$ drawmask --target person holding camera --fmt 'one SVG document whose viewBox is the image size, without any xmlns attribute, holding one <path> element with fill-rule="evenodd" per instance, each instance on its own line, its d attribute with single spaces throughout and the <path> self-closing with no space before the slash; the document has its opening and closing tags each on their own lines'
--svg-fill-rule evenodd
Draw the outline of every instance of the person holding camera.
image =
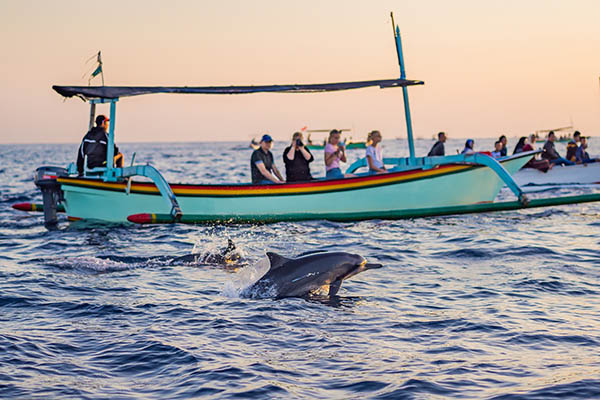
<svg viewBox="0 0 600 400">
<path fill-rule="evenodd" d="M 314 157 L 302 142 L 303 136 L 301 132 L 295 132 L 292 137 L 291 145 L 285 148 L 283 155 L 283 159 L 286 170 L 286 182 L 308 181 L 313 179 L 310 172 L 309 162 L 314 161 Z"/>
</svg>

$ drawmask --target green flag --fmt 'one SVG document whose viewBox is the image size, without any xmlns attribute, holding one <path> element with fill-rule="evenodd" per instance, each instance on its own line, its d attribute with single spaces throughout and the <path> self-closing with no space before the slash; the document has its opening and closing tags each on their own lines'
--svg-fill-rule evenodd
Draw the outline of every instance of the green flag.
<svg viewBox="0 0 600 400">
<path fill-rule="evenodd" d="M 92 72 L 91 77 L 92 78 L 96 76 L 101 73 L 102 73 L 102 64 L 101 64 Z"/>
</svg>

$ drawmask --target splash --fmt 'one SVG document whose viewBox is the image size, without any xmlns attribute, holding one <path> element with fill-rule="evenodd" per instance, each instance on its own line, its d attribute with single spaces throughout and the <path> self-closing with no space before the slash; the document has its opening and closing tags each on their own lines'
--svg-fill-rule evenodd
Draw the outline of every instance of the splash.
<svg viewBox="0 0 600 400">
<path fill-rule="evenodd" d="M 253 265 L 249 265 L 239 270 L 230 281 L 226 282 L 222 294 L 227 297 L 235 298 L 246 297 L 258 297 L 249 292 L 251 287 L 261 278 L 267 273 L 270 267 L 270 263 L 266 255 Z M 273 297 L 271 295 L 263 297 Z M 270 290 L 268 288 L 265 292 Z M 271 287 L 270 289 L 275 289 Z"/>
<path fill-rule="evenodd" d="M 70 258 L 57 259 L 47 263 L 47 265 L 67 270 L 79 270 L 94 273 L 104 273 L 122 271 L 132 269 L 140 266 L 135 263 L 128 263 L 120 261 L 116 261 L 104 258 L 100 258 L 91 256 L 82 256 Z"/>
</svg>

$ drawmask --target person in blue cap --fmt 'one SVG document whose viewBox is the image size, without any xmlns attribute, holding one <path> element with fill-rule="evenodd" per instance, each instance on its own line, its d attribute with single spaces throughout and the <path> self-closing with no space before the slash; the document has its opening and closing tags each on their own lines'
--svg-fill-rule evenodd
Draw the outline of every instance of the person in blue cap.
<svg viewBox="0 0 600 400">
<path fill-rule="evenodd" d="M 260 143 L 260 147 L 253 152 L 251 158 L 251 168 L 252 184 L 274 184 L 284 183 L 284 180 L 281 174 L 275 165 L 273 156 L 270 150 L 271 149 L 273 140 L 270 135 L 266 134 L 262 136 Z"/>
</svg>

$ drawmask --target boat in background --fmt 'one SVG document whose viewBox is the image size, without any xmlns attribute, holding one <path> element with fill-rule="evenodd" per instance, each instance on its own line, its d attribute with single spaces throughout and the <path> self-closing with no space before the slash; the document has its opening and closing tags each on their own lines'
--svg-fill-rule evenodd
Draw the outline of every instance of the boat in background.
<svg viewBox="0 0 600 400">
<path fill-rule="evenodd" d="M 545 143 L 548 133 L 552 131 L 556 134 L 558 132 L 567 132 L 567 133 L 557 136 L 555 142 L 565 143 L 571 140 L 574 129 L 572 125 L 568 126 L 551 129 L 547 129 L 539 130 L 535 131 L 536 138 L 536 143 Z"/>
<path fill-rule="evenodd" d="M 311 129 L 304 131 L 307 132 L 306 142 L 306 147 L 311 150 L 324 150 L 327 142 L 327 138 L 324 138 L 321 144 L 316 143 L 312 140 L 311 135 L 313 133 L 324 133 L 328 134 L 331 130 L 327 129 Z M 366 142 L 356 142 L 352 141 L 352 137 L 348 137 L 347 140 L 345 137 L 342 141 L 346 149 L 366 149 Z M 350 132 L 352 129 L 336 129 L 342 133 L 344 132 Z"/>
</svg>

